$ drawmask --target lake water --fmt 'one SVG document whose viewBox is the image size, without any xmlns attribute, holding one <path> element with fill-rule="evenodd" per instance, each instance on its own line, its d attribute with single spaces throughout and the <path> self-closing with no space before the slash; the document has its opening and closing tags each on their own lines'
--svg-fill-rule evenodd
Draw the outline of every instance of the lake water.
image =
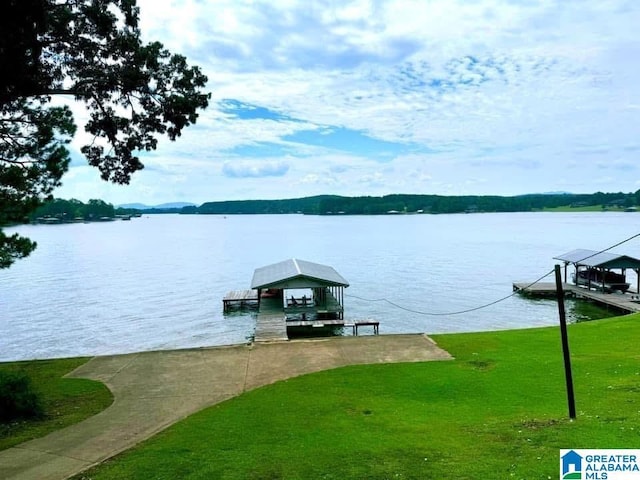
<svg viewBox="0 0 640 480">
<path fill-rule="evenodd" d="M 350 319 L 375 318 L 381 322 L 380 333 L 435 333 L 507 329 L 557 324 L 557 306 L 552 300 L 530 300 L 517 295 L 487 308 L 459 315 L 449 313 L 478 307 L 511 294 L 513 281 L 532 281 L 553 269 L 555 256 L 577 248 L 604 249 L 639 232 L 640 215 L 625 213 L 506 213 L 498 214 L 366 216 L 245 215 L 239 216 L 216 216 L 146 215 L 128 222 L 57 225 L 26 225 L 7 229 L 7 233 L 18 232 L 39 242 L 35 254 L 0 272 L 0 360 L 7 360 L 121 353 L 136 351 L 244 343 L 253 336 L 255 313 L 222 314 L 222 298 L 228 290 L 249 289 L 254 269 L 292 257 L 332 266 L 351 283 L 345 291 L 345 318 Z M 640 258 L 640 244 L 637 239 L 613 250 Z M 574 319 L 584 315 L 580 302 L 570 302 L 567 309 Z M 362 299 L 386 299 L 414 312 L 406 311 L 382 301 L 373 302 Z"/>
</svg>

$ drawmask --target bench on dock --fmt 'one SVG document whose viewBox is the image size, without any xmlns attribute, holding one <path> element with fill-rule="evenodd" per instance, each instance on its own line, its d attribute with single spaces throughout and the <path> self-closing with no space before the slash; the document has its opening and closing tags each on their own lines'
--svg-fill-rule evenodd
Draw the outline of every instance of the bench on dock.
<svg viewBox="0 0 640 480">
<path fill-rule="evenodd" d="M 354 329 L 356 337 L 358 334 L 358 329 L 359 327 L 368 326 L 372 326 L 374 335 L 378 335 L 379 333 L 379 321 L 367 320 L 365 321 L 356 321 L 354 324 Z"/>
</svg>

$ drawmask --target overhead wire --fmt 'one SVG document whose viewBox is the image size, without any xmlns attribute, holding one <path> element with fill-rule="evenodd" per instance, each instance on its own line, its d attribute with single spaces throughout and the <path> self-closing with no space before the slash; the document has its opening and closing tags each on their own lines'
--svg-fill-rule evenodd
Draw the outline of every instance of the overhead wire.
<svg viewBox="0 0 640 480">
<path fill-rule="evenodd" d="M 346 297 L 354 298 L 369 302 L 385 302 L 395 307 L 408 312 L 420 315 L 431 316 L 450 316 L 464 314 L 480 310 L 497 304 L 507 300 L 516 295 L 519 291 L 513 291 L 512 293 L 498 299 L 482 305 L 462 310 L 450 312 L 429 312 L 417 310 L 405 307 L 386 298 L 373 299 L 369 299 L 355 295 L 344 293 Z M 580 263 L 588 259 L 608 251 L 632 240 L 640 236 L 640 232 L 613 245 L 589 255 L 573 263 Z M 519 290 L 525 290 L 535 285 L 553 273 L 555 269 L 553 269 Z"/>
</svg>

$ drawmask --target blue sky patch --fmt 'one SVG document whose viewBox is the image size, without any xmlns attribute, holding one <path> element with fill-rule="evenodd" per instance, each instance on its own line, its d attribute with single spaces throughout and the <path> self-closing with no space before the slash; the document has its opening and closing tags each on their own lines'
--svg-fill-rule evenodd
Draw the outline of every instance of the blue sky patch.
<svg viewBox="0 0 640 480">
<path fill-rule="evenodd" d="M 279 144 L 271 142 L 258 142 L 256 143 L 239 145 L 225 151 L 228 152 L 227 153 L 241 157 L 280 157 L 295 154 L 295 150 L 283 144 Z"/>
<path fill-rule="evenodd" d="M 265 119 L 266 120 L 301 122 L 299 120 L 278 112 L 261 106 L 243 102 L 233 99 L 225 99 L 220 104 L 220 110 L 225 113 L 235 115 L 238 119 L 243 120 Z"/>
<path fill-rule="evenodd" d="M 408 146 L 404 144 L 385 141 L 373 138 L 360 131 L 349 129 L 342 127 L 329 127 L 313 130 L 302 130 L 290 135 L 284 136 L 282 140 L 347 152 L 356 155 L 383 161 L 389 160 L 409 150 Z"/>
</svg>

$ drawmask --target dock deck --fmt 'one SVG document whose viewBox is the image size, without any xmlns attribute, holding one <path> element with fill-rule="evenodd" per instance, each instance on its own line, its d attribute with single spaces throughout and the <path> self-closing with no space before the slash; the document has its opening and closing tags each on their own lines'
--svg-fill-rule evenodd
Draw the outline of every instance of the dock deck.
<svg viewBox="0 0 640 480">
<path fill-rule="evenodd" d="M 282 305 L 282 299 L 278 298 L 262 298 L 257 318 L 255 334 L 255 341 L 260 342 L 279 341 L 288 340 L 286 321 L 286 317 Z"/>
<path fill-rule="evenodd" d="M 321 302 L 315 303 L 312 298 L 293 299 L 284 302 L 281 296 L 263 296 L 259 300 L 257 289 L 229 291 L 223 299 L 223 311 L 227 312 L 235 307 L 243 308 L 249 306 L 258 308 L 257 318 L 254 338 L 254 342 L 264 342 L 285 341 L 289 339 L 287 329 L 292 328 L 317 327 L 321 328 L 333 326 L 351 328 L 354 336 L 358 335 L 360 327 L 372 327 L 374 335 L 379 335 L 379 322 L 371 319 L 350 321 L 344 319 L 342 305 L 330 290 L 326 289 Z"/>
<path fill-rule="evenodd" d="M 258 306 L 258 294 L 257 290 L 251 290 L 243 290 L 231 291 L 227 293 L 223 299 L 223 311 L 225 312 L 229 311 L 233 306 L 242 307 L 240 308 L 251 305 Z"/>
<path fill-rule="evenodd" d="M 374 335 L 379 335 L 379 321 L 369 319 L 365 320 L 359 320 L 351 321 L 343 319 L 330 319 L 328 320 L 317 320 L 289 321 L 285 324 L 289 327 L 324 327 L 331 326 L 351 328 L 352 330 L 352 335 L 358 336 L 359 328 L 367 326 L 373 327 L 372 328 Z"/>
<path fill-rule="evenodd" d="M 254 342 L 263 342 L 284 341 L 288 340 L 287 328 L 292 327 L 339 327 L 351 328 L 353 336 L 357 336 L 361 327 L 371 327 L 375 335 L 379 335 L 379 321 L 369 319 L 350 321 L 343 318 L 337 319 L 293 320 L 287 320 L 286 314 L 283 308 L 281 299 L 277 298 L 261 298 L 260 307 L 257 318 Z"/>
<path fill-rule="evenodd" d="M 619 293 L 604 293 L 594 290 L 590 290 L 585 287 L 577 286 L 573 284 L 563 283 L 562 287 L 566 296 L 590 300 L 600 304 L 608 308 L 610 307 L 628 313 L 633 313 L 640 312 L 640 297 L 635 292 Z M 555 283 L 549 282 L 543 282 L 532 285 L 526 282 L 515 282 L 513 285 L 513 291 L 533 296 L 556 296 L 556 287 Z"/>
</svg>

